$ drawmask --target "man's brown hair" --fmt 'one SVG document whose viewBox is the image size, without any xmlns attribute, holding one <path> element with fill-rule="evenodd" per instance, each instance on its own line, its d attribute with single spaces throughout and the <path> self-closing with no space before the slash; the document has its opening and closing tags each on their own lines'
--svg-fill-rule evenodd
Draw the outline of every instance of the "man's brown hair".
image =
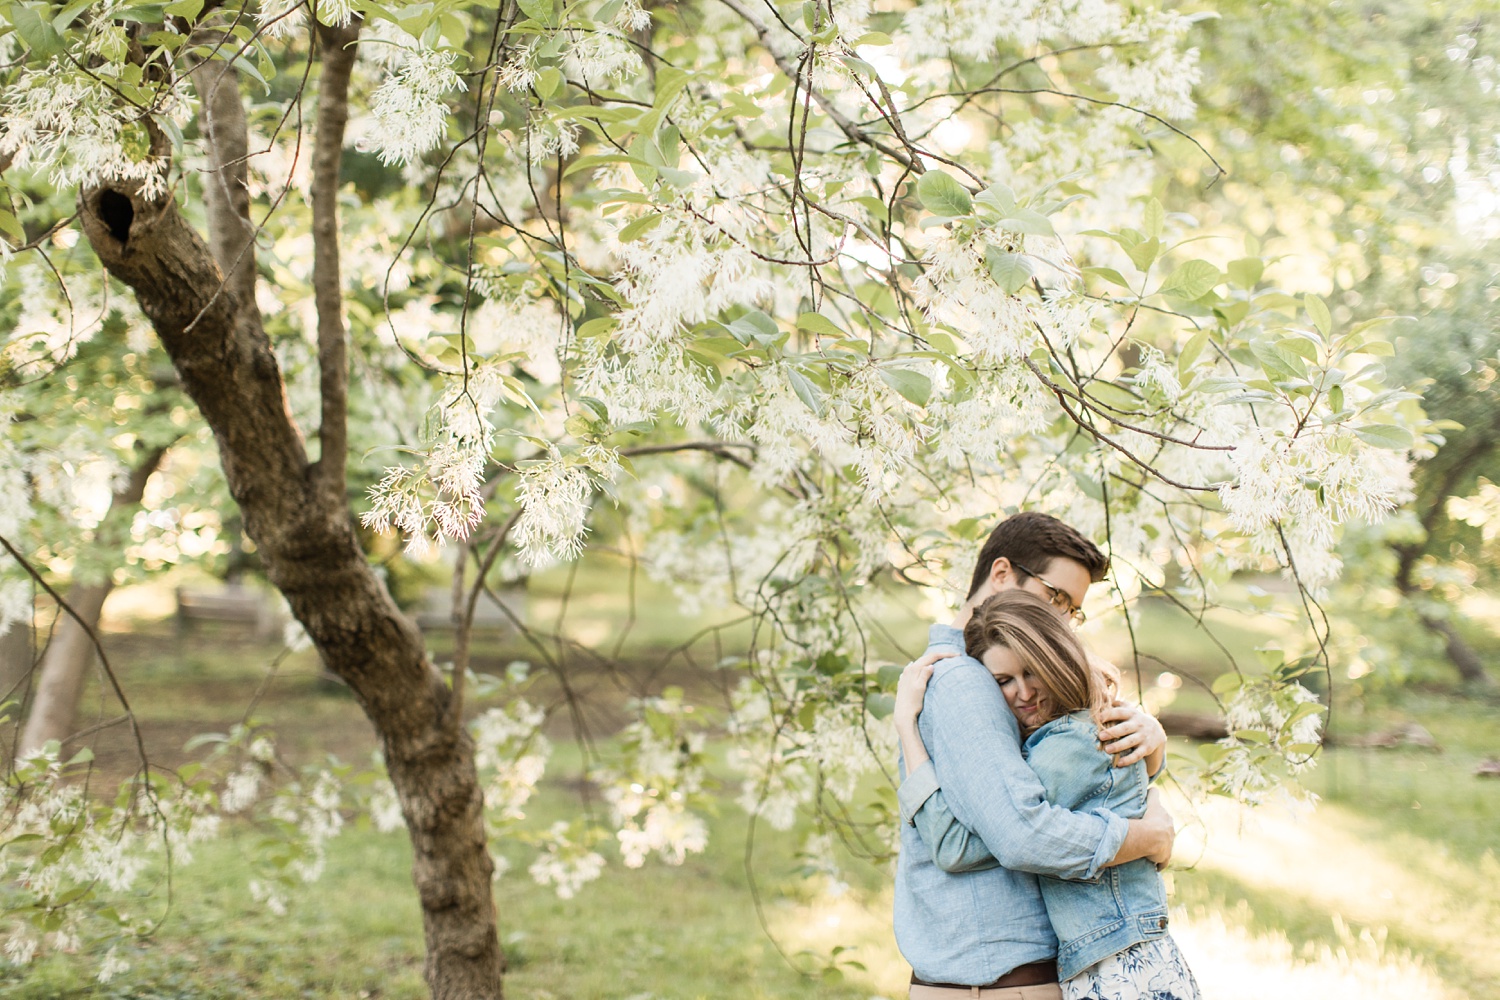
<svg viewBox="0 0 1500 1000">
<path fill-rule="evenodd" d="M 1084 566 L 1093 582 L 1102 581 L 1110 563 L 1099 548 L 1069 525 L 1054 517 L 1040 512 L 1028 511 L 1008 517 L 997 525 L 981 548 L 968 595 L 971 599 L 989 577 L 994 561 L 1006 557 L 1014 569 L 1024 575 L 1032 575 L 1023 566 L 1036 573 L 1045 574 L 1051 560 L 1059 557 L 1071 559 Z"/>
</svg>

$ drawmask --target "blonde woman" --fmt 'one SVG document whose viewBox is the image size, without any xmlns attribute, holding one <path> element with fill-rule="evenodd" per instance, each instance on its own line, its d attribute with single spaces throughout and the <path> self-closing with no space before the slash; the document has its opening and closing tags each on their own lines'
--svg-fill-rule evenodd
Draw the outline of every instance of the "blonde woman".
<svg viewBox="0 0 1500 1000">
<path fill-rule="evenodd" d="M 1023 734 L 1022 753 L 1041 781 L 1049 804 L 1082 813 L 1103 809 L 1122 817 L 1139 818 L 1145 813 L 1149 780 L 1146 760 L 1120 768 L 1099 744 L 1100 716 L 1114 701 L 1109 680 L 1094 667 L 1071 629 L 1044 600 L 1024 590 L 1000 591 L 978 607 L 963 629 L 967 653 L 992 673 Z M 1154 863 L 1144 858 L 1104 869 L 1096 878 L 1084 882 L 1042 877 L 1039 888 L 1058 939 L 1058 975 L 1065 1000 L 1200 1000 L 1193 975 L 1167 931 L 1165 888 Z M 985 845 L 955 818 L 939 788 L 917 807 L 910 818 L 937 867 L 957 873 L 995 862 Z M 926 657 L 906 668 L 898 688 L 896 720 L 908 773 L 930 759 L 917 726 L 932 665 Z"/>
</svg>

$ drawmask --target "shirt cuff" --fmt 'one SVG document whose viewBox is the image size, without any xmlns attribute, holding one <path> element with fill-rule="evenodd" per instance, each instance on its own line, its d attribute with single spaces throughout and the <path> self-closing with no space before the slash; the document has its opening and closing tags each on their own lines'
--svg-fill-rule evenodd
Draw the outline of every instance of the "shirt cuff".
<svg viewBox="0 0 1500 1000">
<path fill-rule="evenodd" d="M 1106 810 L 1096 810 L 1094 814 L 1108 823 L 1106 832 L 1099 845 L 1086 877 L 1090 879 L 1096 879 L 1104 868 L 1112 861 L 1122 846 L 1129 831 L 1128 821 Z"/>
<path fill-rule="evenodd" d="M 929 759 L 907 775 L 898 789 L 898 801 L 902 822 L 913 826 L 915 816 L 922 806 L 940 787 L 933 763 Z"/>
</svg>

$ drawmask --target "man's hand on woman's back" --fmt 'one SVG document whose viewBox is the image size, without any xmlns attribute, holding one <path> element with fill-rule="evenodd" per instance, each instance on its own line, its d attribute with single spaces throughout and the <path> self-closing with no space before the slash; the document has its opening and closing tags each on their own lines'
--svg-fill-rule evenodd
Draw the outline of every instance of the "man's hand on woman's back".
<svg viewBox="0 0 1500 1000">
<path fill-rule="evenodd" d="M 1166 734 L 1160 722 L 1139 706 L 1118 701 L 1100 715 L 1107 724 L 1098 731 L 1101 745 L 1106 752 L 1116 756 L 1115 766 L 1123 767 L 1148 758 L 1148 772 L 1154 775 L 1161 766 L 1166 744 Z"/>
</svg>

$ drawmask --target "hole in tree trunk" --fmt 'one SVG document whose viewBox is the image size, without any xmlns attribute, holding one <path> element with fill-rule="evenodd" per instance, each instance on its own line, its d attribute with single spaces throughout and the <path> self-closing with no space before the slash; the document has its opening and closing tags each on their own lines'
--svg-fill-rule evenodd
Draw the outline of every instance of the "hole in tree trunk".
<svg viewBox="0 0 1500 1000">
<path fill-rule="evenodd" d="M 128 197 L 113 190 L 107 189 L 100 193 L 98 201 L 98 216 L 105 224 L 113 238 L 123 246 L 127 242 L 134 214 L 133 204 Z"/>
</svg>

